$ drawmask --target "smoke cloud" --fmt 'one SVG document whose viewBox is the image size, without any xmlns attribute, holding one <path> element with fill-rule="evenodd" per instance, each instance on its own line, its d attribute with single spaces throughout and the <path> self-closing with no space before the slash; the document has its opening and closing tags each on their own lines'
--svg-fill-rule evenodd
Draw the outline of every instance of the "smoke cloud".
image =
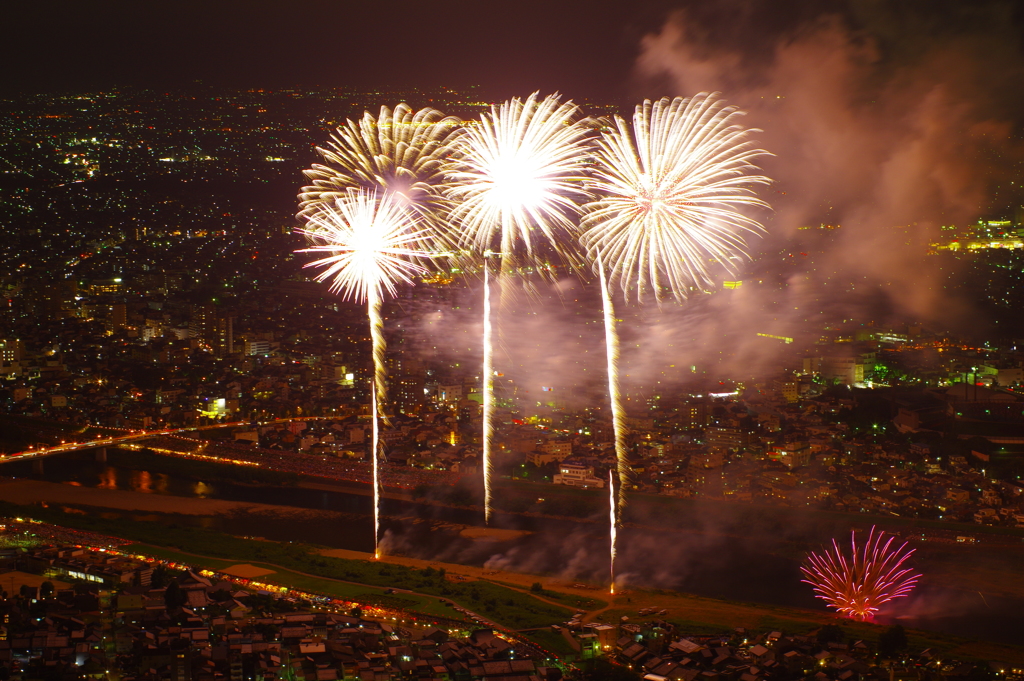
<svg viewBox="0 0 1024 681">
<path fill-rule="evenodd" d="M 765 254 L 799 243 L 825 252 L 807 253 L 813 263 L 806 275 L 812 287 L 831 282 L 881 291 L 895 313 L 928 321 L 968 313 L 944 293 L 938 271 L 921 267 L 921 256 L 941 225 L 963 225 L 983 217 L 1001 217 L 1020 196 L 994 192 L 1021 151 L 1010 122 L 1019 105 L 1013 84 L 1021 76 L 1022 54 L 1005 5 L 991 3 L 969 9 L 901 2 L 899 15 L 877 4 L 851 3 L 846 11 L 798 17 L 783 28 L 765 28 L 769 3 L 726 3 L 720 3 L 716 14 L 691 9 L 675 11 L 660 30 L 643 38 L 636 70 L 639 93 L 646 97 L 717 91 L 749 113 L 748 125 L 763 129 L 756 139 L 776 157 L 764 161 L 764 169 L 777 182 L 769 199 L 775 210 Z M 798 238 L 800 227 L 841 224 L 830 240 Z M 822 299 L 822 303 L 851 305 L 851 301 Z"/>
<path fill-rule="evenodd" d="M 742 287 L 695 297 L 683 305 L 627 305 L 620 300 L 623 375 L 627 391 L 637 399 L 687 383 L 715 384 L 721 379 L 747 380 L 777 372 L 796 359 L 800 339 L 811 343 L 827 325 L 851 321 L 883 327 L 922 323 L 938 331 L 987 333 L 986 320 L 970 300 L 952 292 L 948 281 L 964 275 L 950 259 L 926 254 L 944 225 L 963 226 L 980 218 L 1012 217 L 1023 196 L 1012 172 L 1024 155 L 1015 125 L 1023 109 L 1016 85 L 1024 73 L 1024 58 L 1008 4 L 900 3 L 899 12 L 875 3 L 801 4 L 781 10 L 776 2 L 734 2 L 687 4 L 641 40 L 635 71 L 635 99 L 716 91 L 748 113 L 744 124 L 761 130 L 752 139 L 775 155 L 762 162 L 774 185 L 761 193 L 774 210 L 763 218 L 769 233 L 751 242 L 751 260 L 735 277 L 721 271 L 719 279 L 742 279 Z M 498 357 L 499 368 L 517 381 L 521 396 L 551 385 L 571 405 L 600 397 L 603 377 L 603 344 L 595 282 L 563 282 L 548 300 L 501 311 L 504 357 Z M 433 326 L 467 341 L 452 349 L 452 356 L 478 350 L 477 333 L 460 331 L 479 321 L 471 295 L 457 320 L 449 312 Z M 798 339 L 794 346 L 758 333 Z"/>
</svg>

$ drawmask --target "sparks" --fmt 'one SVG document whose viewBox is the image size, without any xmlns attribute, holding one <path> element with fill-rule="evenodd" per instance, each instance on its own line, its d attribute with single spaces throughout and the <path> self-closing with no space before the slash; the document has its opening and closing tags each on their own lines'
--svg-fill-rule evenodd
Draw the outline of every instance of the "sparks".
<svg viewBox="0 0 1024 681">
<path fill-rule="evenodd" d="M 575 229 L 572 217 L 579 212 L 575 199 L 582 196 L 584 148 L 588 128 L 576 118 L 579 110 L 572 102 L 560 103 L 558 95 L 539 98 L 536 92 L 524 101 L 512 99 L 482 115 L 477 125 L 468 128 L 454 139 L 446 177 L 449 185 L 445 195 L 454 203 L 449 220 L 459 228 L 458 248 L 479 254 L 488 254 L 494 249 L 501 258 L 501 267 L 495 278 L 504 299 L 508 290 L 502 283 L 514 268 L 535 263 L 542 247 L 564 256 L 565 245 L 573 242 L 563 236 Z M 485 327 L 483 379 L 484 416 L 482 457 L 485 491 L 485 521 L 491 521 L 490 485 L 493 420 L 493 353 L 488 289 L 485 293 Z M 484 258 L 485 288 L 490 285 L 489 262 Z"/>
<path fill-rule="evenodd" d="M 560 103 L 559 96 L 553 95 L 540 99 L 536 92 L 524 101 L 514 98 L 482 115 L 477 125 L 468 128 L 453 141 L 447 196 L 459 203 L 452 208 L 451 219 L 461 227 L 460 246 L 480 253 L 493 249 L 501 253 L 504 265 L 529 264 L 543 246 L 565 255 L 564 246 L 572 242 L 563 237 L 575 229 L 573 218 L 579 211 L 576 199 L 583 198 L 584 164 L 588 127 L 584 121 L 578 120 L 579 108 L 571 102 Z"/>
<path fill-rule="evenodd" d="M 482 457 L 484 492 L 485 524 L 490 522 L 491 508 L 491 477 L 493 466 L 491 458 L 490 445 L 493 435 L 493 383 L 494 379 L 490 284 L 489 269 L 485 260 L 484 273 L 483 346 L 483 389 L 482 439 L 484 443 Z"/>
<path fill-rule="evenodd" d="M 650 289 L 659 300 L 665 290 L 680 302 L 695 288 L 712 284 L 707 262 L 712 259 L 731 272 L 735 260 L 745 256 L 744 234 L 763 231 L 759 222 L 739 212 L 741 208 L 767 206 L 751 192 L 754 185 L 769 183 L 768 178 L 751 174 L 754 159 L 768 153 L 747 142 L 747 131 L 735 122 L 742 112 L 724 104 L 713 95 L 702 94 L 690 99 L 647 101 L 636 107 L 631 129 L 622 118 L 615 116 L 613 129 L 602 134 L 598 142 L 592 190 L 598 198 L 585 205 L 584 232 L 580 240 L 594 260 L 599 252 L 608 269 L 608 277 L 627 294 L 634 289 L 639 300 Z"/>
<path fill-rule="evenodd" d="M 371 385 L 371 407 L 373 451 L 371 463 L 372 473 L 373 497 L 374 556 L 375 561 L 380 559 L 380 550 L 378 546 L 380 522 L 380 493 L 381 489 L 379 475 L 379 446 L 380 442 L 378 404 L 376 391 Z"/>
<path fill-rule="evenodd" d="M 610 545 L 610 593 L 615 594 L 615 564 L 617 548 L 617 512 L 618 504 L 616 499 L 614 482 L 615 476 L 613 471 L 609 469 L 609 495 Z"/>
<path fill-rule="evenodd" d="M 374 373 L 371 399 L 373 419 L 374 552 L 379 558 L 380 502 L 379 456 L 380 442 L 378 415 L 385 412 L 387 393 L 387 375 L 385 361 L 385 343 L 381 310 L 384 292 L 394 297 L 399 282 L 412 283 L 414 276 L 425 273 L 426 269 L 412 259 L 430 257 L 423 247 L 429 240 L 425 230 L 418 229 L 418 219 L 386 194 L 381 196 L 363 189 L 350 189 L 330 207 L 322 205 L 320 211 L 308 216 L 308 227 L 298 230 L 309 239 L 312 245 L 297 252 L 326 254 L 304 267 L 324 267 L 316 277 L 316 281 L 332 280 L 330 290 L 356 302 L 366 301 L 373 348 Z"/>
<path fill-rule="evenodd" d="M 606 347 L 608 389 L 612 416 L 612 421 L 619 487 L 617 504 L 622 505 L 625 501 L 624 494 L 630 478 L 626 437 L 627 432 L 624 406 L 622 402 L 618 373 L 619 343 L 615 323 L 613 302 L 606 278 L 602 260 L 598 257 L 599 284 L 601 285 Z"/>
<path fill-rule="evenodd" d="M 338 128 L 326 148 L 317 148 L 326 164 L 315 164 L 303 173 L 312 181 L 312 185 L 302 187 L 300 195 L 300 215 L 309 216 L 319 212 L 325 206 L 330 207 L 352 188 L 391 193 L 399 204 L 414 211 L 423 222 L 434 224 L 443 222 L 447 204 L 444 198 L 445 180 L 443 161 L 449 142 L 460 132 L 461 121 L 431 108 L 425 108 L 415 112 L 404 102 L 394 108 L 382 107 L 377 118 L 367 111 L 359 121 L 348 120 Z"/>
<path fill-rule="evenodd" d="M 805 577 L 802 581 L 811 585 L 817 597 L 823 599 L 831 607 L 848 617 L 864 621 L 872 620 L 881 605 L 893 599 L 907 596 L 921 576 L 903 565 L 914 552 L 905 542 L 897 548 L 893 546 L 894 537 L 886 538 L 885 532 L 876 532 L 873 525 L 862 548 L 857 547 L 856 532 L 851 532 L 850 554 L 845 554 L 834 539 L 831 547 L 821 554 L 811 553 L 801 570 Z"/>
</svg>

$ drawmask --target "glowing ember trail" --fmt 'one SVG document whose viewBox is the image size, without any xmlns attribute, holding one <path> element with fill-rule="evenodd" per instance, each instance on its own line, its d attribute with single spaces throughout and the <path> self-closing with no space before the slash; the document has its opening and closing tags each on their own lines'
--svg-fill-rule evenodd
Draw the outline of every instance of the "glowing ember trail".
<svg viewBox="0 0 1024 681">
<path fill-rule="evenodd" d="M 482 114 L 476 125 L 466 127 L 451 143 L 451 159 L 445 170 L 446 197 L 453 202 L 449 220 L 456 227 L 460 249 L 485 256 L 493 250 L 502 260 L 495 279 L 503 300 L 508 299 L 507 278 L 522 266 L 535 266 L 542 272 L 548 271 L 540 259 L 542 248 L 562 256 L 565 233 L 577 230 L 573 217 L 579 209 L 574 197 L 585 196 L 581 189 L 587 157 L 583 148 L 589 128 L 577 119 L 578 107 L 570 102 L 561 103 L 557 95 L 540 98 L 536 92 L 524 100 L 514 98 Z M 485 409 L 483 448 L 486 520 L 491 518 L 490 489 L 492 436 L 491 409 Z M 485 406 L 493 402 L 493 342 L 489 335 L 484 344 L 485 360 L 483 386 Z M 484 324 L 485 334 L 490 334 L 489 307 Z"/>
<path fill-rule="evenodd" d="M 379 419 L 386 419 L 387 377 L 385 361 L 385 342 L 381 309 L 384 289 L 394 297 L 398 282 L 412 283 L 412 277 L 427 272 L 425 268 L 410 258 L 430 258 L 430 252 L 423 249 L 429 240 L 425 230 L 417 230 L 418 220 L 408 211 L 394 202 L 389 194 L 378 197 L 377 193 L 359 189 L 349 189 L 332 207 L 322 206 L 320 211 L 308 216 L 308 227 L 298 230 L 311 241 L 311 246 L 296 252 L 322 253 L 326 256 L 307 264 L 304 267 L 326 267 L 315 279 L 320 282 L 331 278 L 331 291 L 358 302 L 366 300 L 371 335 L 374 370 L 371 393 L 373 425 L 374 553 L 378 556 L 380 500 L 379 454 L 380 444 Z"/>
<path fill-rule="evenodd" d="M 615 323 L 613 302 L 605 274 L 605 268 L 599 252 L 597 260 L 602 297 L 606 347 L 608 389 L 612 419 L 619 485 L 618 504 L 625 503 L 624 492 L 629 482 L 630 468 L 627 461 L 625 412 L 620 393 L 618 372 L 619 344 Z"/>
<path fill-rule="evenodd" d="M 828 605 L 848 617 L 864 621 L 871 621 L 881 605 L 893 599 L 908 596 L 921 576 L 902 565 L 915 551 L 907 548 L 907 542 L 893 548 L 894 536 L 885 540 L 886 534 L 873 526 L 864 545 L 859 548 L 856 539 L 856 533 L 852 530 L 850 553 L 845 555 L 834 539 L 831 548 L 821 554 L 811 553 L 801 570 L 806 578 L 802 581 L 811 585 L 817 597 L 825 600 Z"/>
<path fill-rule="evenodd" d="M 380 553 L 378 542 L 380 534 L 380 497 L 379 454 L 380 442 L 378 406 L 376 386 L 375 380 L 374 385 L 371 389 L 372 421 L 372 446 L 373 450 L 372 459 L 373 509 L 374 544 L 374 559 L 380 559 Z"/>
<path fill-rule="evenodd" d="M 617 547 L 617 502 L 615 492 L 614 480 L 615 476 L 613 471 L 609 469 L 609 509 L 610 531 L 610 593 L 615 594 L 615 563 Z"/>
<path fill-rule="evenodd" d="M 489 264 L 485 258 L 484 263 L 484 300 L 483 323 L 483 375 L 482 379 L 483 401 L 483 434 L 482 462 L 484 483 L 484 495 L 485 523 L 489 523 L 491 515 L 491 474 L 492 470 L 491 451 L 491 446 L 493 426 L 493 356 Z"/>
</svg>

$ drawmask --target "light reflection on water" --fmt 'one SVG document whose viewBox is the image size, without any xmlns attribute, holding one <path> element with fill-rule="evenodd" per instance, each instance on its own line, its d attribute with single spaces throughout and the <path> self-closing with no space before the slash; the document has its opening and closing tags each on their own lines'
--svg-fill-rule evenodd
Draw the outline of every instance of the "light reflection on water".
<svg viewBox="0 0 1024 681">
<path fill-rule="evenodd" d="M 98 487 L 103 489 L 114 490 L 118 489 L 117 478 L 117 469 L 110 466 L 108 466 L 100 473 Z"/>
<path fill-rule="evenodd" d="M 151 482 L 151 476 L 149 472 L 144 470 L 142 471 L 132 471 L 131 478 L 131 486 L 134 491 L 145 493 L 152 493 Z"/>
<path fill-rule="evenodd" d="M 255 513 L 247 509 L 233 514 L 197 517 L 153 514 L 136 519 L 204 527 L 241 536 L 259 536 L 278 541 L 297 541 L 365 551 L 372 550 L 369 497 L 343 492 L 199 481 L 167 474 L 72 459 L 48 460 L 44 479 L 110 490 L 130 490 L 146 493 L 270 504 L 311 511 L 298 523 L 291 514 Z M 399 552 L 421 558 L 440 557 L 470 564 L 485 564 L 498 558 L 507 559 L 511 570 L 526 559 L 536 571 L 558 573 L 569 563 L 588 563 L 590 553 L 604 555 L 599 545 L 603 538 L 597 527 L 584 523 L 501 515 L 508 527 L 532 532 L 513 541 L 490 544 L 470 541 L 458 535 L 458 526 L 480 524 L 473 511 L 429 506 L 385 499 L 385 532 Z M 685 565 L 670 565 L 663 571 L 649 557 L 652 551 L 663 551 L 668 534 L 637 529 L 627 537 L 640 550 L 631 562 L 624 555 L 622 568 L 640 578 L 664 580 L 666 571 L 672 577 L 666 587 L 713 597 L 821 609 L 798 580 L 796 564 L 763 548 L 735 546 L 731 540 L 714 541 L 714 535 L 672 536 L 687 548 Z M 900 620 L 880 618 L 886 624 L 897 621 L 910 626 L 1020 645 L 1024 632 L 1024 601 L 1017 599 L 979 603 L 957 601 L 958 593 L 938 585 L 924 589 L 892 611 Z M 452 530 L 430 529 L 423 522 L 428 520 L 451 525 Z M 68 507 L 67 512 L 85 513 Z"/>
<path fill-rule="evenodd" d="M 144 470 L 125 470 L 110 466 L 106 466 L 97 473 L 96 487 L 101 489 L 114 490 L 122 489 L 151 494 L 172 494 L 169 488 L 170 478 L 167 474 L 159 473 L 154 474 Z M 191 494 L 204 499 L 214 493 L 213 487 L 202 482 L 192 486 Z M 81 486 L 82 482 L 75 480 L 62 481 L 75 486 Z"/>
</svg>

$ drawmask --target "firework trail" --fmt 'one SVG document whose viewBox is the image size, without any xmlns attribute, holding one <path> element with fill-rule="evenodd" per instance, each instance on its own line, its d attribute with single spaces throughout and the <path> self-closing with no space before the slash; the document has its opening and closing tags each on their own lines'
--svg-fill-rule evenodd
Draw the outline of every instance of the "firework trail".
<svg viewBox="0 0 1024 681">
<path fill-rule="evenodd" d="M 484 443 L 482 461 L 483 467 L 485 522 L 489 522 L 491 505 L 491 476 L 490 443 L 492 439 L 493 421 L 492 417 L 493 403 L 493 355 L 489 268 L 485 260 L 484 273 L 483 330 L 483 365 L 482 388 L 483 393 L 482 438 Z"/>
<path fill-rule="evenodd" d="M 769 182 L 764 176 L 750 174 L 753 159 L 767 152 L 753 148 L 746 139 L 747 131 L 734 122 L 742 113 L 718 101 L 714 95 L 702 94 L 690 99 L 647 101 L 636 107 L 631 127 L 617 115 L 611 128 L 598 139 L 593 180 L 587 185 L 597 198 L 584 206 L 582 245 L 599 270 L 604 309 L 610 396 L 618 462 L 620 506 L 629 483 L 629 466 L 626 460 L 624 418 L 616 368 L 618 342 L 611 300 L 610 286 L 617 283 L 626 298 L 634 288 L 639 302 L 650 288 L 659 301 L 665 289 L 680 302 L 696 287 L 711 284 L 707 261 L 712 258 L 730 270 L 733 260 L 744 254 L 743 233 L 761 231 L 761 224 L 739 212 L 741 208 L 767 206 L 750 191 L 752 186 Z"/>
<path fill-rule="evenodd" d="M 562 103 L 557 95 L 541 98 L 535 93 L 524 101 L 512 99 L 482 115 L 476 125 L 467 128 L 451 142 L 452 157 L 445 176 L 449 183 L 445 196 L 453 202 L 449 220 L 460 229 L 458 247 L 481 255 L 496 251 L 502 261 L 495 279 L 504 299 L 507 289 L 504 281 L 515 268 L 537 262 L 543 248 L 561 257 L 566 256 L 563 234 L 576 229 L 571 217 L 579 213 L 575 198 L 582 197 L 584 146 L 588 129 L 577 117 L 579 108 L 570 102 Z M 483 463 L 485 490 L 489 490 L 492 462 L 493 410 L 488 408 L 493 401 L 493 347 L 487 338 L 484 353 L 484 389 Z M 489 497 L 485 501 L 485 519 L 490 520 L 491 506 Z M 485 313 L 485 329 L 490 324 L 489 309 Z M 484 258 L 483 267 L 487 270 L 490 264 Z"/>
<path fill-rule="evenodd" d="M 611 555 L 612 587 L 614 591 L 614 562 L 616 554 L 615 542 L 619 508 L 625 484 L 629 477 L 629 468 L 627 459 L 625 414 L 620 393 L 618 370 L 619 344 L 615 324 L 613 301 L 606 279 L 603 261 L 598 253 L 597 263 L 602 296 L 606 346 L 608 385 L 611 408 L 620 499 L 617 500 L 612 490 L 611 530 Z M 610 484 L 610 489 L 614 490 L 614 485 Z M 610 481 L 613 474 L 609 471 Z"/>
<path fill-rule="evenodd" d="M 380 524 L 380 498 L 379 451 L 379 445 L 380 439 L 378 405 L 376 386 L 376 379 L 371 389 L 371 408 L 373 452 L 371 460 L 373 495 L 374 558 L 379 560 L 380 554 L 378 543 Z"/>
<path fill-rule="evenodd" d="M 609 496 L 610 544 L 610 593 L 615 594 L 615 563 L 617 548 L 617 510 L 618 506 L 615 493 L 614 481 L 615 475 L 613 471 L 609 469 Z"/>
<path fill-rule="evenodd" d="M 425 108 L 415 112 L 404 102 L 394 108 L 382 107 L 376 118 L 367 111 L 359 121 L 348 120 L 336 131 L 326 148 L 317 148 L 326 164 L 315 164 L 303 173 L 312 181 L 311 185 L 303 187 L 299 195 L 301 216 L 312 216 L 324 206 L 330 207 L 353 187 L 393 194 L 396 202 L 412 210 L 426 223 L 443 233 L 447 204 L 443 192 L 446 185 L 442 168 L 447 146 L 460 131 L 461 121 L 431 108 Z"/>
<path fill-rule="evenodd" d="M 858 548 L 855 531 L 851 532 L 850 555 L 844 554 L 834 539 L 831 547 L 821 554 L 811 553 L 801 570 L 805 577 L 802 581 L 811 585 L 817 597 L 847 617 L 864 621 L 871 620 L 881 605 L 893 599 L 907 596 L 921 576 L 903 565 L 914 552 L 905 542 L 897 548 L 893 546 L 894 536 L 885 540 L 886 534 L 873 526 L 863 547 Z"/>
<path fill-rule="evenodd" d="M 398 282 L 412 283 L 412 277 L 427 271 L 412 258 L 430 258 L 430 252 L 423 248 L 431 241 L 426 230 L 419 229 L 416 217 L 394 201 L 390 194 L 381 195 L 362 189 L 349 189 L 333 206 L 321 205 L 318 211 L 308 216 L 307 227 L 298 230 L 311 241 L 310 247 L 297 251 L 303 253 L 318 253 L 324 256 L 304 266 L 325 268 L 315 277 L 316 281 L 332 280 L 330 290 L 356 302 L 366 301 L 371 334 L 374 369 L 372 394 L 373 426 L 374 546 L 378 556 L 380 497 L 379 482 L 379 450 L 380 446 L 378 413 L 384 413 L 387 402 L 387 378 L 385 364 L 385 343 L 381 310 L 384 293 L 394 296 Z"/>
</svg>

